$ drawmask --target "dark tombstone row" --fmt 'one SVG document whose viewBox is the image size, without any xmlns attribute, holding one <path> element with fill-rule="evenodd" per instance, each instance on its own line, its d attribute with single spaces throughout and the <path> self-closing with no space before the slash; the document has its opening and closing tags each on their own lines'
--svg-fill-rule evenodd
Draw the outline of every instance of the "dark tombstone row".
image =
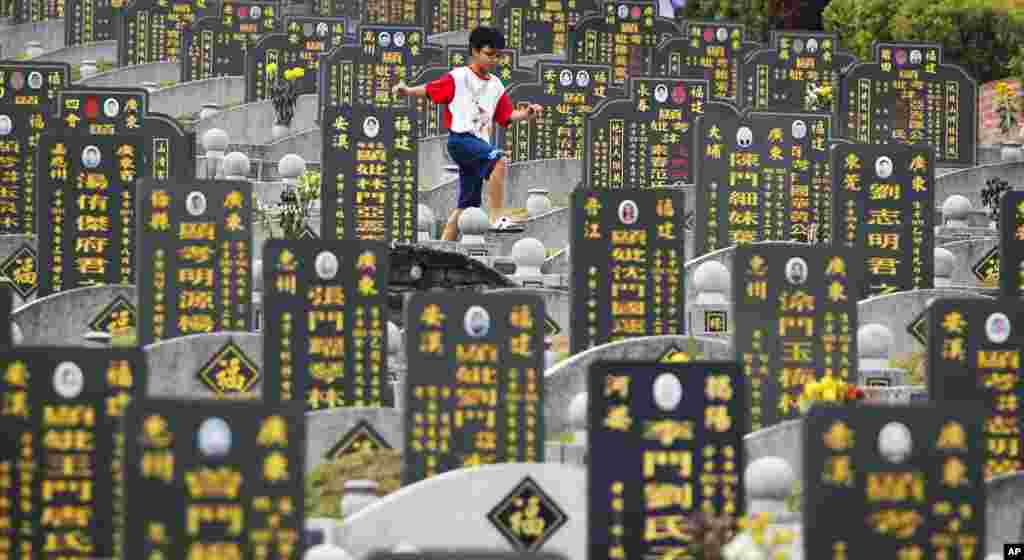
<svg viewBox="0 0 1024 560">
<path fill-rule="evenodd" d="M 588 379 L 588 559 L 607 560 L 637 556 L 644 557 L 681 558 L 694 554 L 700 545 L 685 537 L 694 515 L 701 514 L 738 519 L 745 510 L 744 486 L 741 474 L 745 468 L 743 437 L 747 414 L 744 399 L 745 380 L 736 363 L 597 362 L 590 367 Z"/>
<path fill-rule="evenodd" d="M 423 0 L 313 0 L 312 15 L 324 17 L 344 17 L 352 21 L 360 21 L 364 24 L 409 25 L 423 25 L 427 1 Z"/>
<path fill-rule="evenodd" d="M 857 286 L 862 284 L 864 261 L 855 251 L 824 246 L 812 246 L 789 243 L 767 242 L 736 246 L 731 268 L 732 274 L 736 355 L 749 382 L 750 432 L 801 416 L 798 401 L 806 384 L 828 375 L 834 379 L 855 381 L 857 374 Z"/>
<path fill-rule="evenodd" d="M 834 240 L 841 246 L 857 251 L 867 262 L 857 299 L 916 289 L 929 289 L 933 287 L 935 193 L 934 188 L 934 154 L 929 148 L 892 145 L 839 144 L 832 148 L 832 177 L 834 189 L 833 213 Z"/>
<path fill-rule="evenodd" d="M 264 35 L 279 32 L 283 29 L 282 5 L 278 2 L 233 1 L 222 3 L 220 16 L 200 18 L 187 27 L 182 34 L 181 81 L 186 82 L 222 76 L 245 76 L 247 51 Z"/>
<path fill-rule="evenodd" d="M 41 62 L 22 62 L 5 60 L 0 62 L 0 172 L 0 234 L 14 234 L 35 235 L 37 227 L 37 221 L 35 204 L 36 154 L 41 135 L 59 127 L 51 118 L 59 112 L 58 92 L 70 85 L 70 66 L 65 63 Z"/>
<path fill-rule="evenodd" d="M 757 50 L 749 55 L 742 68 L 744 105 L 757 111 L 808 112 L 837 115 L 841 76 L 857 61 L 853 55 L 839 50 L 838 35 L 829 33 L 777 31 L 773 33 L 771 47 Z M 832 99 L 828 102 L 815 95 L 809 96 L 809 88 L 831 87 Z"/>
<path fill-rule="evenodd" d="M 585 184 L 594 189 L 608 189 L 676 187 L 693 182 L 694 152 L 693 132 L 697 116 L 701 115 L 708 100 L 708 82 L 703 80 L 685 80 L 666 78 L 630 78 L 630 97 L 610 100 L 599 105 L 586 119 L 586 149 L 583 154 L 583 168 L 586 175 Z"/>
<path fill-rule="evenodd" d="M 626 90 L 612 85 L 612 71 L 611 66 L 539 62 L 536 67 L 536 77 L 533 82 L 516 85 L 508 89 L 508 94 L 517 108 L 532 103 L 539 104 L 545 108 L 543 114 L 535 119 L 515 122 L 506 129 L 498 129 L 499 143 L 514 162 L 543 159 L 569 159 L 582 160 L 586 149 L 585 124 L 586 119 L 602 101 L 626 97 Z"/>
<path fill-rule="evenodd" d="M 446 549 L 442 551 L 434 550 L 428 550 L 411 553 L 376 551 L 369 556 L 369 560 L 566 560 L 564 556 L 548 553 L 526 552 L 504 552 L 489 550 L 472 550 L 460 549 L 450 550 Z"/>
<path fill-rule="evenodd" d="M 591 13 L 601 13 L 601 4 L 599 0 L 558 0 L 539 2 L 532 0 L 506 0 L 496 5 L 497 17 L 496 25 L 504 34 L 507 47 L 525 56 L 544 54 L 567 55 L 570 42 L 570 33 L 584 16 Z"/>
<path fill-rule="evenodd" d="M 298 404 L 268 405 L 257 403 L 205 403 L 200 407 L 183 407 L 179 401 L 141 400 L 131 407 L 123 427 L 127 450 L 125 468 L 127 528 L 124 557 L 203 558 L 233 559 L 260 558 L 283 560 L 298 558 L 303 554 L 302 540 L 305 508 L 303 474 L 305 470 L 306 418 Z"/>
<path fill-rule="evenodd" d="M 804 456 L 803 522 L 804 558 L 862 558 L 881 555 L 888 558 L 980 558 L 984 553 L 986 530 L 986 495 L 982 473 L 982 426 L 976 410 L 972 406 L 955 407 L 929 404 L 912 406 L 846 407 L 820 406 L 812 410 L 805 421 L 803 442 Z"/>
<path fill-rule="evenodd" d="M 682 191 L 669 189 L 647 190 L 630 189 L 617 191 L 575 190 L 571 196 L 570 252 L 573 256 L 572 279 L 570 290 L 574 323 L 570 336 L 570 352 L 576 354 L 595 346 L 630 338 L 655 335 L 680 334 L 684 332 L 685 295 L 684 284 L 684 196 Z"/>
<path fill-rule="evenodd" d="M 508 462 L 542 463 L 544 459 L 544 342 L 542 325 L 545 317 L 544 303 L 539 296 L 524 294 L 435 293 L 418 292 L 407 301 L 405 310 L 406 350 L 409 371 L 404 381 L 404 421 L 403 486 L 444 472 L 465 467 Z"/>
<path fill-rule="evenodd" d="M 62 19 L 65 14 L 65 6 L 63 0 L 9 0 L 12 5 L 13 17 L 19 23 L 24 23 L 39 22 L 56 19 Z"/>
<path fill-rule="evenodd" d="M 983 432 L 970 440 L 979 451 L 977 463 L 986 479 L 1019 471 L 1023 468 L 1020 431 L 1021 421 L 1017 404 L 1024 396 L 1019 378 L 1021 374 L 1021 347 L 1024 343 L 1024 309 L 1018 297 L 1003 297 L 993 300 L 958 298 L 945 298 L 934 301 L 928 310 L 928 386 L 930 398 L 935 401 L 969 401 L 977 404 L 982 408 Z"/>
<path fill-rule="evenodd" d="M 426 26 L 428 35 L 432 36 L 444 33 L 463 31 L 469 31 L 480 26 L 495 26 L 495 9 L 500 0 L 455 0 L 437 1 L 431 0 L 423 3 L 424 15 L 423 21 Z"/>
<path fill-rule="evenodd" d="M 178 61 L 183 52 L 182 47 L 184 29 L 189 25 L 205 16 L 215 15 L 220 7 L 219 3 L 206 0 L 133 0 L 121 9 L 117 24 L 117 66 L 121 67 L 159 62 L 169 62 Z"/>
<path fill-rule="evenodd" d="M 839 107 L 841 135 L 851 141 L 878 144 L 903 144 L 929 146 L 935 153 L 935 165 L 941 167 L 970 167 L 975 165 L 978 122 L 977 105 L 978 85 L 962 68 L 944 62 L 941 45 L 918 43 L 875 43 L 875 60 L 853 65 L 843 79 Z"/>
<path fill-rule="evenodd" d="M 828 242 L 832 229 L 832 175 L 830 167 L 831 117 L 819 114 L 741 113 L 728 103 L 712 102 L 704 105 L 704 113 L 697 120 L 694 152 L 698 162 L 695 175 L 696 195 L 695 251 L 697 256 L 733 245 L 773 240 L 809 242 L 816 235 L 819 242 Z"/>
<path fill-rule="evenodd" d="M 161 182 L 148 180 L 140 183 L 137 215 L 141 217 L 137 237 L 137 251 L 146 257 L 140 260 L 136 285 L 148 287 L 139 291 L 139 324 L 137 330 L 138 344 L 143 345 L 186 335 L 226 331 L 248 331 L 252 323 L 252 305 L 253 273 L 251 269 L 253 236 L 252 184 L 243 181 L 181 180 Z"/>
<path fill-rule="evenodd" d="M 134 349 L 117 349 L 20 347 L 6 350 L 0 362 L 3 400 L 0 415 L 4 445 L 0 446 L 0 475 L 3 479 L 0 518 L 4 520 L 3 539 L 8 550 L 33 559 L 50 555 L 77 560 L 122 557 L 127 531 L 122 499 L 130 495 L 121 467 L 128 464 L 125 447 L 131 442 L 119 433 L 128 405 L 145 394 L 148 376 L 142 352 Z"/>
<path fill-rule="evenodd" d="M 119 12 L 125 7 L 127 0 L 64 0 L 65 39 L 64 46 L 66 47 L 116 39 L 117 20 Z"/>
<path fill-rule="evenodd" d="M 299 241 L 269 240 L 263 250 L 264 312 L 263 343 L 265 376 L 262 395 L 265 402 L 304 402 L 306 412 L 344 407 L 395 407 L 395 399 L 388 372 L 388 281 L 390 276 L 388 247 L 382 242 L 331 240 Z"/>
<path fill-rule="evenodd" d="M 999 252 L 995 275 L 999 280 L 1000 293 L 1005 296 L 1014 297 L 1020 295 L 1024 286 L 1024 250 L 1021 245 L 1024 240 L 1024 192 L 1010 190 L 1002 194 L 1000 198 L 999 229 L 1000 235 Z"/>
<path fill-rule="evenodd" d="M 294 80 L 295 93 L 299 95 L 317 93 L 317 85 L 319 76 L 320 58 L 351 39 L 347 31 L 348 25 L 346 18 L 311 16 L 288 16 L 286 20 L 284 33 L 272 33 L 261 36 L 247 51 L 245 58 L 246 102 L 251 102 L 271 98 L 274 80 L 267 72 L 268 65 L 274 64 L 280 77 L 289 69 L 301 68 L 305 71 L 302 77 Z"/>
<path fill-rule="evenodd" d="M 608 2 L 603 5 L 603 13 L 582 16 L 570 35 L 569 61 L 579 64 L 599 64 L 612 66 L 611 84 L 625 89 L 629 78 L 650 75 L 657 47 L 662 41 L 678 33 L 678 28 L 673 20 L 659 16 L 657 3 L 647 2 Z"/>
<path fill-rule="evenodd" d="M 745 41 L 745 25 L 726 22 L 685 21 L 681 26 L 681 33 L 676 33 L 660 42 L 655 50 L 652 68 L 653 75 L 680 78 L 703 79 L 708 81 L 711 89 L 709 96 L 711 100 L 731 102 L 738 105 L 741 99 L 741 74 L 743 60 L 758 45 Z"/>
</svg>

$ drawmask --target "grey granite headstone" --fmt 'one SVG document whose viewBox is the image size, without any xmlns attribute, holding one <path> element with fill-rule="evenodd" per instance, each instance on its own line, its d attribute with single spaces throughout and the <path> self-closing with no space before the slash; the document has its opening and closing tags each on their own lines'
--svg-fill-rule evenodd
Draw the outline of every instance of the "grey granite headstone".
<svg viewBox="0 0 1024 560">
<path fill-rule="evenodd" d="M 222 332 L 210 334 L 201 334 L 175 338 L 143 347 L 150 374 L 150 380 L 147 395 L 151 398 L 170 398 L 188 400 L 228 399 L 235 400 L 262 400 L 262 336 L 256 333 L 244 332 Z"/>
</svg>

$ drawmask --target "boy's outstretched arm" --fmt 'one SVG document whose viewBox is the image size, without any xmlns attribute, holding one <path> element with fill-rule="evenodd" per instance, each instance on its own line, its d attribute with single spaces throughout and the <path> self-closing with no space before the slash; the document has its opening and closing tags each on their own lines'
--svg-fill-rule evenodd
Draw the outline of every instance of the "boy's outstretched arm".
<svg viewBox="0 0 1024 560">
<path fill-rule="evenodd" d="M 392 92 L 397 95 L 416 97 L 428 97 L 427 89 L 426 85 L 411 87 L 401 82 L 392 88 Z"/>
<path fill-rule="evenodd" d="M 543 107 L 538 104 L 529 104 L 526 108 L 514 110 L 509 117 L 509 121 L 512 122 L 533 118 L 540 115 L 543 111 Z"/>
</svg>

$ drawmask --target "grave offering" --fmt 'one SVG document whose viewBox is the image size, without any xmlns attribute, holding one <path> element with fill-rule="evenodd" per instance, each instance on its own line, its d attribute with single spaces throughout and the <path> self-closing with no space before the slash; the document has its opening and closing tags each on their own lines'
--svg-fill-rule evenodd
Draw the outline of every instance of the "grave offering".
<svg viewBox="0 0 1024 560">
<path fill-rule="evenodd" d="M 853 55 L 839 50 L 839 42 L 837 34 L 816 32 L 778 31 L 773 33 L 772 47 L 750 53 L 741 70 L 743 85 L 743 105 L 758 111 L 807 112 L 835 115 L 838 108 L 841 76 L 857 61 Z M 824 88 L 828 88 L 827 96 Z"/>
<path fill-rule="evenodd" d="M 147 256 L 140 263 L 136 285 L 150 287 L 139 291 L 139 309 L 138 344 L 143 345 L 180 336 L 225 331 L 247 331 L 252 323 L 252 199 L 252 185 L 246 181 L 180 180 L 160 182 L 147 180 L 139 184 L 138 214 L 141 218 L 137 242 L 140 253 Z"/>
<path fill-rule="evenodd" d="M 292 560 L 301 557 L 304 510 L 303 482 L 306 421 L 300 405 L 293 403 L 274 405 L 251 403 L 201 403 L 183 407 L 179 402 L 167 400 L 142 400 L 132 406 L 124 424 L 128 449 L 125 463 L 127 524 L 125 557 L 142 558 L 156 553 L 166 558 L 195 558 Z"/>
<path fill-rule="evenodd" d="M 36 154 L 40 136 L 54 129 L 55 125 L 51 118 L 59 109 L 57 93 L 70 84 L 70 66 L 65 63 L 43 62 L 25 62 L 2 60 L 0 64 L 0 234 L 20 234 L 35 235 L 37 228 L 35 209 Z"/>
<path fill-rule="evenodd" d="M 684 251 L 684 196 L 682 191 L 665 189 L 653 190 L 630 189 L 618 191 L 576 190 L 571 194 L 570 251 L 572 262 L 572 283 L 570 289 L 574 325 L 570 337 L 571 354 L 576 354 L 594 346 L 634 337 L 668 334 L 682 334 L 685 328 Z"/>
<path fill-rule="evenodd" d="M 697 115 L 701 115 L 708 98 L 708 82 L 701 80 L 681 80 L 665 78 L 635 78 L 630 80 L 630 98 L 606 101 L 586 117 L 586 146 L 583 169 L 587 176 L 586 183 L 592 189 L 602 189 L 678 187 L 693 183 L 692 171 L 695 145 L 691 137 Z"/>
<path fill-rule="evenodd" d="M 557 0 L 545 2 L 537 2 L 533 0 L 505 0 L 496 6 L 498 27 L 503 32 L 507 47 L 525 56 L 543 54 L 566 55 L 571 32 L 582 18 L 590 14 L 600 14 L 601 8 L 599 0 Z"/>
<path fill-rule="evenodd" d="M 356 406 L 395 407 L 393 390 L 389 383 L 387 358 L 389 309 L 387 285 L 390 274 L 388 247 L 380 242 L 342 240 L 311 240 L 301 241 L 269 240 L 263 248 L 264 310 L 264 402 L 304 401 L 307 411 Z"/>
<path fill-rule="evenodd" d="M 182 52 L 182 35 L 186 27 L 204 16 L 216 14 L 220 7 L 219 3 L 211 3 L 206 0 L 133 0 L 119 11 L 117 39 L 117 66 L 121 67 L 158 62 L 177 62 Z"/>
<path fill-rule="evenodd" d="M 423 20 L 427 27 L 427 33 L 432 36 L 443 33 L 462 31 L 469 31 L 481 26 L 493 27 L 495 23 L 495 7 L 500 0 L 448 0 L 443 2 L 434 1 L 424 2 L 423 7 L 425 15 Z"/>
<path fill-rule="evenodd" d="M 695 245 L 697 256 L 733 245 L 764 241 L 829 242 L 832 229 L 833 201 L 830 158 L 831 136 L 831 118 L 825 115 L 797 113 L 789 114 L 751 112 L 743 115 L 730 104 L 712 102 L 705 105 L 703 114 L 697 120 L 697 132 L 694 137 L 696 162 L 695 170 L 696 202 Z"/>
<path fill-rule="evenodd" d="M 125 0 L 63 0 L 64 6 L 65 32 L 65 47 L 85 44 L 116 39 L 115 31 L 119 11 L 125 7 Z"/>
<path fill-rule="evenodd" d="M 687 519 L 701 512 L 717 516 L 739 517 L 746 506 L 741 475 L 745 467 L 742 435 L 747 424 L 743 377 L 736 363 L 699 362 L 670 364 L 651 362 L 597 362 L 590 367 L 588 379 L 589 513 L 588 559 L 597 560 L 632 557 L 685 557 L 696 553 L 693 544 L 678 538 L 676 531 L 685 530 Z"/>
<path fill-rule="evenodd" d="M 833 204 L 833 222 L 837 240 L 842 246 L 855 250 L 867 259 L 864 281 L 860 286 L 858 300 L 894 292 L 933 288 L 934 230 L 934 154 L 927 148 L 896 145 L 839 144 L 832 148 L 832 178 L 835 197 Z"/>
<path fill-rule="evenodd" d="M 186 82 L 222 76 L 241 76 L 245 74 L 247 52 L 263 35 L 283 31 L 282 15 L 280 2 L 226 1 L 222 4 L 219 17 L 207 17 L 199 19 L 186 28 L 182 36 L 181 82 Z"/>
<path fill-rule="evenodd" d="M 570 35 L 569 54 L 571 63 L 611 65 L 613 70 L 611 84 L 623 88 L 627 87 L 629 78 L 650 75 L 656 48 L 662 40 L 678 33 L 678 28 L 673 20 L 659 16 L 657 4 L 652 2 L 609 2 L 604 3 L 603 14 L 589 14 L 581 18 Z"/>
<path fill-rule="evenodd" d="M 708 80 L 711 88 L 709 95 L 711 100 L 728 102 L 739 105 L 742 85 L 741 79 L 742 63 L 757 44 L 745 42 L 745 25 L 726 22 L 685 21 L 681 23 L 682 33 L 676 33 L 660 42 L 655 50 L 652 66 L 652 75 L 659 76 Z"/>
<path fill-rule="evenodd" d="M 952 401 L 969 401 L 982 406 L 983 433 L 970 441 L 977 442 L 983 474 L 986 479 L 1023 469 L 1020 435 L 1020 419 L 1016 403 L 1022 397 L 1020 348 L 1024 342 L 1024 307 L 1016 297 L 991 300 L 950 298 L 935 300 L 929 309 L 928 346 L 928 372 L 929 394 L 935 402 Z"/>
<path fill-rule="evenodd" d="M 1000 200 L 999 228 L 1000 236 L 998 261 L 994 276 L 999 279 L 999 287 L 1002 295 L 1010 297 L 1018 296 L 1021 292 L 1024 285 L 1024 252 L 1020 242 L 1024 240 L 1024 192 L 1010 190 L 1002 194 Z M 1003 274 L 999 275 L 999 270 L 1008 271 Z"/>
<path fill-rule="evenodd" d="M 520 109 L 534 102 L 545 107 L 543 114 L 535 119 L 515 122 L 507 129 L 497 129 L 498 145 L 504 145 L 508 156 L 514 162 L 542 159 L 583 159 L 586 146 L 585 129 L 585 119 L 604 100 L 626 98 L 626 91 L 611 84 L 611 66 L 537 62 L 535 81 L 510 87 L 507 93 Z"/>
<path fill-rule="evenodd" d="M 66 290 L 93 285 L 134 283 L 136 261 L 135 236 L 135 183 L 145 172 L 144 158 L 145 142 L 140 135 L 89 136 L 62 132 L 43 134 L 37 148 L 36 215 L 40 217 L 38 232 L 39 263 L 37 296 L 42 297 Z"/>
<path fill-rule="evenodd" d="M 126 489 L 121 467 L 125 463 L 125 438 L 119 429 L 128 404 L 143 395 L 147 385 L 147 373 L 143 356 L 140 350 L 57 347 L 7 348 L 0 363 L 3 373 L 0 383 L 3 404 L 0 413 L 4 445 L 0 447 L 0 470 L 7 482 L 2 487 L 0 518 L 4 521 L 0 536 L 5 549 L 33 558 L 57 556 L 73 560 L 121 557 L 126 534 L 122 501 Z"/>
<path fill-rule="evenodd" d="M 348 25 L 346 18 L 295 16 L 286 17 L 285 33 L 272 33 L 261 36 L 248 50 L 245 59 L 246 101 L 251 102 L 271 98 L 272 79 L 267 74 L 267 65 L 274 64 L 280 73 L 293 68 L 304 68 L 305 74 L 294 81 L 296 95 L 316 93 L 321 55 L 332 51 L 350 39 L 347 29 Z"/>
<path fill-rule="evenodd" d="M 935 151 L 935 167 L 973 167 L 976 163 L 976 150 L 978 90 L 976 82 L 962 68 L 943 62 L 941 45 L 918 43 L 876 43 L 874 51 L 876 61 L 858 63 L 852 67 L 843 79 L 839 107 L 841 136 L 855 142 L 878 144 L 904 144 L 931 148 Z"/>
<path fill-rule="evenodd" d="M 803 537 L 805 558 L 882 558 L 889 560 L 912 558 L 981 558 L 985 544 L 986 498 L 981 471 L 981 425 L 974 408 L 922 403 L 914 406 L 828 406 L 812 408 L 804 427 Z"/>
<path fill-rule="evenodd" d="M 451 470 L 469 466 L 507 462 L 544 462 L 543 375 L 545 345 L 543 328 L 544 302 L 539 296 L 523 294 L 498 294 L 419 292 L 407 300 L 405 316 L 407 365 L 411 368 L 403 383 L 405 432 L 403 486 Z"/>
<path fill-rule="evenodd" d="M 732 274 L 736 355 L 750 384 L 750 432 L 799 416 L 798 400 L 806 384 L 828 376 L 840 382 L 857 375 L 857 302 L 856 287 L 862 284 L 864 260 L 855 250 L 784 243 L 757 243 L 736 247 L 731 268 Z"/>
</svg>

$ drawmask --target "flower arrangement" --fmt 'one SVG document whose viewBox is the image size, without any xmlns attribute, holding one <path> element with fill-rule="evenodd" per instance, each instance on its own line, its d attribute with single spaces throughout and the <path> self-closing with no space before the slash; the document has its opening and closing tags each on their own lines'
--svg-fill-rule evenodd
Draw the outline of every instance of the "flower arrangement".
<svg viewBox="0 0 1024 560">
<path fill-rule="evenodd" d="M 1005 136 L 1009 135 L 1012 130 L 1016 128 L 1018 123 L 1016 114 L 1020 107 L 1019 98 L 1016 91 L 1009 82 L 1004 81 L 1000 81 L 995 84 L 995 103 L 996 111 L 999 116 L 999 126 L 1001 133 Z"/>
<path fill-rule="evenodd" d="M 769 530 L 770 516 L 766 513 L 761 513 L 754 516 L 741 518 L 739 522 L 740 529 L 746 532 L 731 540 L 722 550 L 722 560 L 788 560 L 789 556 L 787 550 L 795 537 L 795 533 L 788 529 L 781 529 Z"/>
<path fill-rule="evenodd" d="M 798 405 L 802 413 L 806 413 L 815 402 L 827 402 L 840 403 L 857 402 L 865 399 L 865 394 L 862 389 L 854 385 L 827 375 L 820 380 L 808 383 L 804 386 L 804 390 L 798 401 Z"/>
<path fill-rule="evenodd" d="M 316 203 L 320 198 L 320 189 L 321 177 L 319 173 L 308 171 L 298 179 L 296 188 L 286 187 L 281 196 L 281 202 L 277 204 L 266 204 L 254 196 L 254 205 L 261 225 L 267 232 L 268 238 L 299 239 L 305 229 L 306 223 Z M 276 237 L 274 227 L 276 221 L 281 230 L 281 237 Z"/>
<path fill-rule="evenodd" d="M 294 116 L 294 109 L 298 96 L 295 82 L 305 76 L 305 68 L 297 67 L 286 70 L 282 73 L 278 73 L 278 67 L 276 63 L 269 63 L 265 69 L 267 77 L 270 82 L 270 92 L 277 116 L 277 125 L 289 127 Z"/>
<path fill-rule="evenodd" d="M 806 85 L 805 104 L 809 110 L 817 110 L 823 107 L 831 107 L 834 97 L 834 90 L 832 85 L 828 84 L 819 84 L 809 83 Z"/>
</svg>

